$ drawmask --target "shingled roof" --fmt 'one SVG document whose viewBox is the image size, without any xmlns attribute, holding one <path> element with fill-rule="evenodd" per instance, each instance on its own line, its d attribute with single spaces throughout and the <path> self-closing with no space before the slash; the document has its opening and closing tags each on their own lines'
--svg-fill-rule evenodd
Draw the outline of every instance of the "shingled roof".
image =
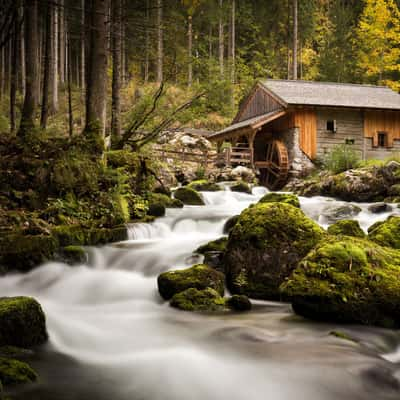
<svg viewBox="0 0 400 400">
<path fill-rule="evenodd" d="M 304 105 L 365 108 L 396 110 L 400 110 L 400 95 L 389 88 L 383 86 L 379 86 L 352 84 L 346 84 L 285 80 L 265 80 L 260 82 L 264 87 L 288 105 Z"/>
</svg>

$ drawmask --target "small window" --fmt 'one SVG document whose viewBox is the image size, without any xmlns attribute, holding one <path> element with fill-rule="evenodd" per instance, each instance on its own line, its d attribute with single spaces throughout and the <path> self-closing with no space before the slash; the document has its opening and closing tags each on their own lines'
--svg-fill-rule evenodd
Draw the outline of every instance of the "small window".
<svg viewBox="0 0 400 400">
<path fill-rule="evenodd" d="M 326 126 L 327 131 L 329 131 L 335 133 L 337 131 L 336 120 L 328 120 Z"/>
<path fill-rule="evenodd" d="M 352 139 L 346 138 L 345 140 L 345 144 L 348 145 L 354 145 L 355 141 L 356 140 Z"/>
<path fill-rule="evenodd" d="M 378 132 L 378 146 L 381 147 L 387 147 L 388 145 L 387 137 L 387 133 L 385 132 Z"/>
</svg>

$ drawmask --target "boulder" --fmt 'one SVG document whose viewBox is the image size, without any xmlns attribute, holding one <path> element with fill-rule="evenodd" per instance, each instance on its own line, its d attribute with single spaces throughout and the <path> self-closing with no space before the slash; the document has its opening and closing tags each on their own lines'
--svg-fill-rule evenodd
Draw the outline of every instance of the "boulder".
<svg viewBox="0 0 400 400">
<path fill-rule="evenodd" d="M 177 189 L 174 193 L 174 198 L 180 200 L 183 204 L 190 205 L 203 205 L 205 204 L 200 194 L 195 190 L 186 186 L 187 187 L 182 187 Z"/>
<path fill-rule="evenodd" d="M 204 179 L 205 180 L 196 180 L 191 182 L 188 186 L 189 187 L 197 191 L 219 191 L 222 189 L 221 188 L 218 184 L 210 182 Z"/>
<path fill-rule="evenodd" d="M 252 307 L 252 305 L 248 297 L 244 295 L 233 295 L 233 296 L 228 299 L 227 298 L 226 304 L 227 306 L 236 311 L 249 311 Z"/>
<path fill-rule="evenodd" d="M 244 210 L 230 233 L 223 262 L 227 276 L 227 283 L 231 292 L 235 294 L 245 294 L 250 297 L 275 300 L 280 298 L 279 286 L 283 281 L 293 270 L 299 261 L 327 234 L 315 222 L 305 216 L 301 210 L 288 204 L 280 203 L 259 203 Z"/>
<path fill-rule="evenodd" d="M 147 214 L 151 216 L 158 217 L 162 217 L 165 215 L 166 211 L 166 209 L 164 205 L 160 203 L 151 203 L 148 208 L 148 210 Z"/>
<path fill-rule="evenodd" d="M 263 203 L 278 202 L 282 203 L 289 204 L 295 207 L 300 208 L 300 203 L 298 198 L 295 194 L 287 193 L 268 193 L 262 197 L 259 201 L 259 203 Z"/>
<path fill-rule="evenodd" d="M 38 345 L 47 341 L 48 337 L 46 327 L 45 316 L 39 303 L 31 297 L 4 297 L 0 299 L 0 346 L 11 345 L 21 347 L 28 347 Z"/>
<path fill-rule="evenodd" d="M 368 235 L 369 239 L 382 246 L 386 246 L 391 247 L 396 249 L 400 249 L 400 217 L 396 216 L 391 216 L 385 221 L 377 222 L 371 226 L 368 230 Z"/>
<path fill-rule="evenodd" d="M 223 229 L 223 233 L 225 234 L 229 234 L 229 233 L 232 229 L 238 220 L 239 216 L 240 215 L 236 215 L 231 217 L 225 222 Z"/>
<path fill-rule="evenodd" d="M 364 232 L 361 228 L 357 220 L 341 220 L 329 226 L 327 230 L 329 234 L 336 235 L 342 235 L 358 237 L 363 238 L 366 236 Z"/>
<path fill-rule="evenodd" d="M 86 263 L 88 259 L 88 256 L 84 248 L 80 246 L 76 246 L 70 245 L 72 246 L 67 246 L 62 248 L 60 251 L 60 261 L 64 262 L 70 265 L 74 265 Z"/>
<path fill-rule="evenodd" d="M 194 288 L 190 288 L 174 295 L 170 301 L 170 305 L 175 308 L 186 311 L 224 311 L 226 308 L 225 304 L 225 300 L 215 289 L 208 288 L 201 290 Z"/>
<path fill-rule="evenodd" d="M 389 205 L 384 202 L 378 202 L 380 203 L 375 203 L 369 206 L 368 209 L 371 213 L 376 213 L 374 214 L 388 212 L 392 209 L 390 205 Z"/>
<path fill-rule="evenodd" d="M 293 310 L 298 314 L 314 320 L 330 321 L 396 327 L 400 327 L 400 251 L 382 247 L 366 239 L 354 238 L 350 241 L 333 237 L 328 240 L 323 241 L 302 260 L 289 278 L 281 287 L 282 294 L 292 302 Z"/>
<path fill-rule="evenodd" d="M 220 238 L 209 242 L 203 245 L 202 245 L 195 250 L 196 253 L 203 254 L 212 251 L 224 252 L 225 251 L 228 239 L 227 237 L 222 237 Z"/>
<path fill-rule="evenodd" d="M 165 272 L 158 276 L 158 289 L 160 294 L 165 300 L 169 300 L 176 294 L 190 288 L 195 288 L 199 290 L 203 290 L 209 288 L 216 290 L 221 296 L 224 294 L 224 274 L 213 269 L 206 265 L 199 264 L 187 269 L 171 271 Z"/>
<path fill-rule="evenodd" d="M 36 381 L 38 377 L 36 373 L 27 363 L 20 361 L 8 358 L 0 357 L 0 381 L 5 385 L 10 385 L 26 383 L 30 383 Z M 0 393 L 1 396 L 1 390 Z"/>
<path fill-rule="evenodd" d="M 352 204 L 343 204 L 341 205 L 329 206 L 323 210 L 322 214 L 326 219 L 330 223 L 345 219 L 349 219 L 358 215 L 362 210 L 361 208 L 356 205 Z"/>
<path fill-rule="evenodd" d="M 222 251 L 208 251 L 204 253 L 204 258 L 203 263 L 216 270 L 224 273 L 224 269 L 223 262 L 224 252 Z"/>
<path fill-rule="evenodd" d="M 237 182 L 230 187 L 230 190 L 234 192 L 238 192 L 250 194 L 252 193 L 251 190 L 250 186 L 247 183 L 243 182 Z"/>
<path fill-rule="evenodd" d="M 166 208 L 182 208 L 184 205 L 181 201 L 175 198 L 171 198 L 170 196 L 163 193 L 161 193 L 153 192 L 148 195 L 149 208 L 150 208 L 152 204 L 160 204 Z"/>
<path fill-rule="evenodd" d="M 233 168 L 230 175 L 236 179 L 239 179 L 243 181 L 251 183 L 252 182 L 254 182 L 255 178 L 255 174 L 253 170 L 249 168 L 242 166 L 238 166 L 234 168 Z"/>
</svg>

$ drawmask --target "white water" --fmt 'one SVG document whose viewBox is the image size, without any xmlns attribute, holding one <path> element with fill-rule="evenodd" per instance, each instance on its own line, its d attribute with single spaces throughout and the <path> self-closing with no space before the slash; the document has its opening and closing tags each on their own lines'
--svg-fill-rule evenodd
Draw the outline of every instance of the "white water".
<svg viewBox="0 0 400 400">
<path fill-rule="evenodd" d="M 203 315 L 177 311 L 162 302 L 157 292 L 156 277 L 161 271 L 185 267 L 199 261 L 192 253 L 199 245 L 221 236 L 225 221 L 259 199 L 266 191 L 262 188 L 255 188 L 252 195 L 224 191 L 203 193 L 207 206 L 168 210 L 166 216 L 151 224 L 138 224 L 130 227 L 130 240 L 115 245 L 90 249 L 89 264 L 71 268 L 61 263 L 50 263 L 25 275 L 8 276 L 0 280 L 0 295 L 32 295 L 40 301 L 47 316 L 51 344 L 54 349 L 104 372 L 107 378 L 105 383 L 113 399 L 184 400 L 216 399 L 220 400 L 287 399 L 327 400 L 340 399 L 398 399 L 400 390 L 391 379 L 400 379 L 400 353 L 395 350 L 399 337 L 396 332 L 373 328 L 312 323 L 292 315 L 289 305 L 257 301 L 253 312 L 242 314 Z M 301 200 L 302 208 L 311 217 L 326 227 L 323 209 L 342 203 L 330 199 L 315 197 Z M 366 204 L 361 204 L 362 211 L 357 218 L 364 229 L 376 221 L 385 219 L 389 214 L 370 214 Z M 348 332 L 361 341 L 359 345 L 332 337 L 328 333 L 334 329 Z M 89 389 L 95 398 L 96 389 L 88 382 Z M 391 353 L 381 357 L 390 348 Z"/>
</svg>

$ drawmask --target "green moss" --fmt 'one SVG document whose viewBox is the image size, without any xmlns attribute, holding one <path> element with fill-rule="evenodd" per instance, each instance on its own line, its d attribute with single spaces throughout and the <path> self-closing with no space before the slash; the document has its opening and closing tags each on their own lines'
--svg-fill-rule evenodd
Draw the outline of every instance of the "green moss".
<svg viewBox="0 0 400 400">
<path fill-rule="evenodd" d="M 288 204 L 275 203 L 258 203 L 243 211 L 230 233 L 223 262 L 227 276 L 228 286 L 232 293 L 245 294 L 251 297 L 267 299 L 280 299 L 279 286 L 292 271 L 303 257 L 325 236 L 325 232 L 313 221 L 305 216 L 301 210 Z M 238 279 L 243 275 L 247 279 Z"/>
<path fill-rule="evenodd" d="M 203 180 L 196 180 L 191 182 L 187 187 L 191 188 L 197 191 L 217 191 L 221 190 L 220 186 L 218 184 L 210 182 L 206 180 L 202 179 Z"/>
<path fill-rule="evenodd" d="M 5 297 L 0 299 L 0 346 L 11 345 L 21 347 L 28 347 L 44 343 L 48 337 L 46 327 L 45 316 L 39 303 L 31 297 Z"/>
<path fill-rule="evenodd" d="M 87 259 L 87 254 L 83 247 L 71 245 L 72 246 L 67 246 L 61 249 L 61 255 L 62 261 L 72 265 L 85 263 Z"/>
<path fill-rule="evenodd" d="M 190 288 L 174 295 L 171 300 L 170 303 L 171 306 L 185 311 L 222 311 L 226 309 L 225 303 L 225 299 L 214 289 L 208 288 L 201 290 L 194 288 Z"/>
<path fill-rule="evenodd" d="M 159 203 L 151 203 L 149 206 L 148 215 L 156 217 L 161 217 L 165 215 L 166 211 L 165 207 L 163 204 Z"/>
<path fill-rule="evenodd" d="M 166 208 L 181 208 L 185 205 L 180 200 L 173 198 L 161 193 L 150 193 L 147 197 L 148 200 L 151 208 L 152 203 L 153 204 L 160 204 L 164 206 Z"/>
<path fill-rule="evenodd" d="M 158 287 L 160 294 L 165 300 L 169 300 L 174 295 L 190 288 L 194 288 L 201 290 L 208 288 L 211 288 L 215 290 L 222 296 L 224 292 L 224 274 L 213 269 L 205 265 L 199 264 L 187 269 L 165 272 L 158 276 Z"/>
<path fill-rule="evenodd" d="M 205 204 L 202 198 L 199 193 L 195 190 L 191 188 L 187 187 L 182 187 L 177 189 L 174 193 L 174 198 L 180 200 L 183 204 L 190 205 L 203 205 Z"/>
<path fill-rule="evenodd" d="M 31 350 L 22 348 L 14 346 L 0 346 L 0 356 L 3 357 L 9 358 L 20 359 L 26 358 L 33 355 L 35 353 Z"/>
<path fill-rule="evenodd" d="M 0 381 L 5 385 L 11 385 L 16 384 L 29 383 L 33 382 L 37 380 L 38 376 L 34 370 L 27 364 L 23 362 L 16 360 L 0 357 Z"/>
<path fill-rule="evenodd" d="M 328 233 L 334 235 L 344 235 L 358 237 L 363 238 L 366 236 L 359 224 L 358 221 L 354 220 L 341 220 L 337 222 L 328 227 Z"/>
<path fill-rule="evenodd" d="M 231 191 L 236 192 L 240 192 L 244 193 L 251 194 L 251 189 L 249 185 L 247 183 L 243 182 L 238 182 L 236 183 L 230 187 Z"/>
<path fill-rule="evenodd" d="M 106 155 L 107 161 L 109 166 L 115 168 L 126 168 L 131 171 L 134 171 L 138 169 L 140 161 L 140 157 L 139 157 L 137 152 L 134 152 L 126 150 L 113 150 L 107 152 Z"/>
<path fill-rule="evenodd" d="M 351 336 L 344 332 L 340 331 L 332 331 L 328 334 L 335 337 L 341 339 L 353 342 L 357 342 L 356 340 L 351 337 Z"/>
<path fill-rule="evenodd" d="M 225 223 L 223 229 L 223 233 L 225 234 L 229 234 L 232 229 L 235 225 L 239 218 L 239 215 L 237 215 L 230 217 Z"/>
<path fill-rule="evenodd" d="M 199 247 L 195 250 L 195 253 L 204 254 L 207 252 L 214 251 L 224 252 L 226 249 L 226 247 L 228 239 L 227 237 L 223 237 L 216 240 L 208 242 L 208 243 L 203 245 Z"/>
<path fill-rule="evenodd" d="M 396 249 L 400 249 L 400 217 L 394 216 L 390 216 L 386 221 L 382 222 L 378 222 L 372 225 L 368 230 L 369 236 L 368 234 L 369 239 L 383 246 L 391 247 Z"/>
<path fill-rule="evenodd" d="M 300 203 L 298 198 L 296 195 L 288 193 L 268 193 L 262 197 L 259 201 L 259 203 L 263 203 L 278 202 L 282 203 L 289 204 L 295 207 L 300 208 Z"/>
<path fill-rule="evenodd" d="M 5 267 L 8 270 L 12 270 L 27 271 L 40 264 L 52 259 L 58 247 L 58 243 L 57 239 L 49 235 L 26 235 L 22 233 L 8 233 L 0 236 L 0 265 Z"/>
<path fill-rule="evenodd" d="M 291 299 L 294 311 L 304 316 L 319 320 L 329 320 L 343 322 L 353 322 L 386 326 L 400 326 L 400 252 L 391 249 L 385 248 L 365 239 L 355 238 L 348 240 L 333 237 L 320 244 L 307 255 L 299 264 L 290 277 L 281 287 L 283 294 Z"/>
</svg>

